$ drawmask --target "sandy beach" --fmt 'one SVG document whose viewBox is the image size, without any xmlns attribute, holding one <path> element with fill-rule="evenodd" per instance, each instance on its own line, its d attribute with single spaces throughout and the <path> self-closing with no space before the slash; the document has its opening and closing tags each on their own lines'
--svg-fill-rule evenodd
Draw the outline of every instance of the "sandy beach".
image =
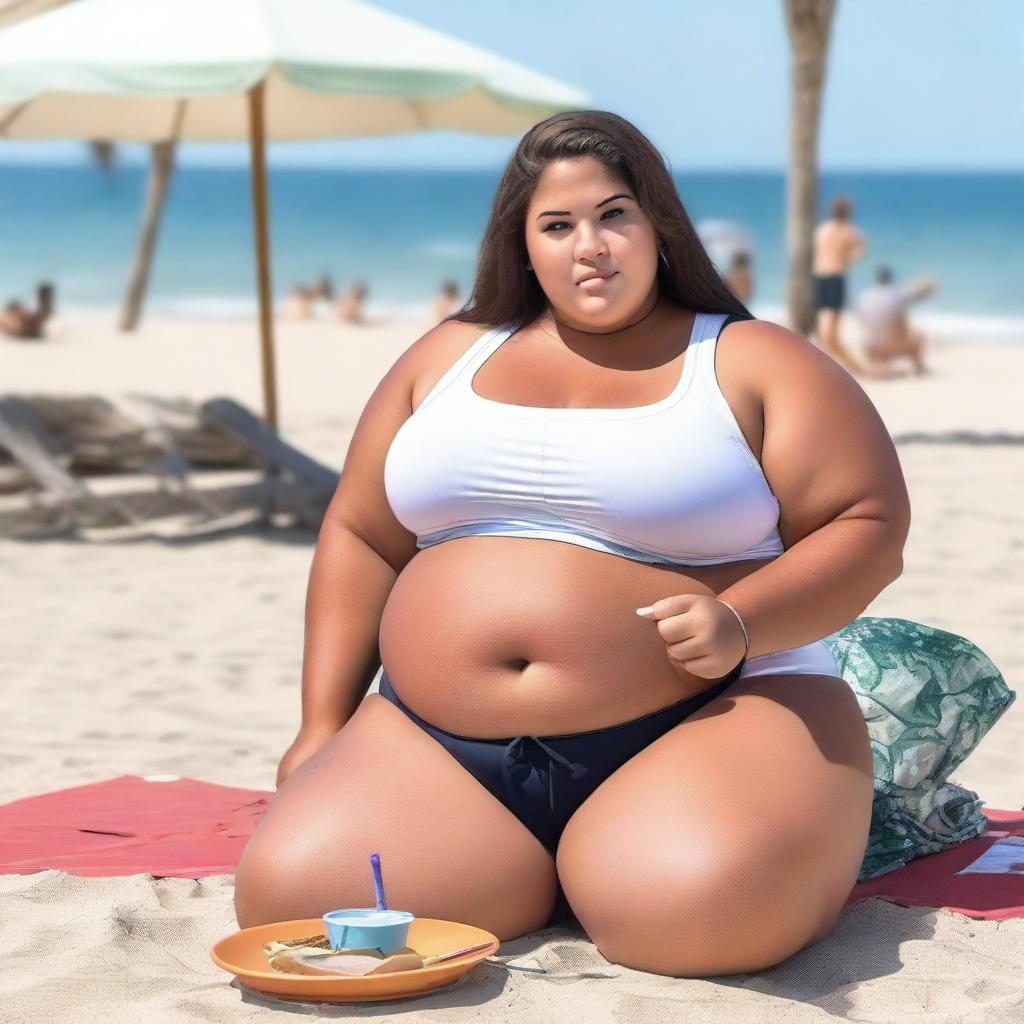
<svg viewBox="0 0 1024 1024">
<path fill-rule="evenodd" d="M 174 546 L 149 540 L 123 544 L 0 541 L 0 568 L 5 584 L 0 702 L 0 802 L 127 774 L 174 774 L 229 785 L 273 790 L 277 762 L 298 728 L 304 591 L 315 539 L 309 532 L 275 529 Z M 427 1021 L 588 1019 L 614 1021 L 699 1007 L 702 1019 L 816 1021 L 831 1017 L 886 1022 L 917 1012 L 930 1022 L 1019 1020 L 1024 1012 L 1024 919 L 980 922 L 945 910 L 907 909 L 874 898 L 846 913 L 830 938 L 769 971 L 710 980 L 666 979 L 609 965 L 581 934 L 556 928 L 506 944 L 502 951 L 552 968 L 554 985 L 487 966 L 477 982 L 414 1003 L 357 1012 Z M 964 325 L 930 352 L 931 376 L 863 383 L 895 440 L 911 494 L 913 522 L 902 575 L 864 613 L 912 619 L 968 637 L 996 663 L 1012 690 L 1024 690 L 1024 516 L 1024 429 L 1019 412 L 1024 347 L 977 340 Z M 0 877 L 2 911 L 18 951 L 0 977 L 4 1021 L 48 1020 L 46 1004 L 67 998 L 82 1021 L 270 1020 L 278 1004 L 240 991 L 207 957 L 210 943 L 234 930 L 231 875 L 200 879 L 83 878 L 50 871 Z M 118 395 L 132 392 L 200 400 L 225 394 L 260 409 L 258 336 L 253 322 L 151 318 L 136 335 L 119 335 L 111 312 L 63 313 L 45 345 L 0 340 L 0 391 L 22 395 Z M 277 342 L 281 431 L 292 443 L 339 468 L 358 416 L 384 371 L 429 325 L 411 320 L 365 327 L 279 322 Z M 992 807 L 1024 807 L 1024 698 L 1018 700 L 953 777 Z M 71 953 L 54 950 L 51 913 L 80 918 Z M 352 1006 L 322 1011 L 324 1016 L 354 1016 Z M 582 972 L 605 979 L 572 984 Z"/>
</svg>

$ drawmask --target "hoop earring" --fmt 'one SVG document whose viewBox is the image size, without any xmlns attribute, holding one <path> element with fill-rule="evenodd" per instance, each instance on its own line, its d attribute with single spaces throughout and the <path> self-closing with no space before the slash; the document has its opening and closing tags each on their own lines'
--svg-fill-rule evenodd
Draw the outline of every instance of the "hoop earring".
<svg viewBox="0 0 1024 1024">
<path fill-rule="evenodd" d="M 663 249 L 659 249 L 659 255 L 665 264 L 668 269 L 669 265 L 667 258 Z"/>
</svg>

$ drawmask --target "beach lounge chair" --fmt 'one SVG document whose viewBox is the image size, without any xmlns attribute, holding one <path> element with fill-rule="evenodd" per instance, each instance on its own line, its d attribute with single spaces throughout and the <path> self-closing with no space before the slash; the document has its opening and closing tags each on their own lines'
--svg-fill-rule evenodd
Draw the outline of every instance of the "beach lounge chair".
<svg viewBox="0 0 1024 1024">
<path fill-rule="evenodd" d="M 113 521 L 112 525 L 138 527 L 140 519 L 118 496 L 97 496 L 82 481 L 71 474 L 62 461 L 60 446 L 29 402 L 16 396 L 0 396 L 0 443 L 28 473 L 46 497 L 56 502 L 60 514 L 57 529 L 63 532 L 81 532 L 85 527 L 81 511 L 82 507 L 91 509 L 100 523 Z"/>
<path fill-rule="evenodd" d="M 75 452 L 85 453 L 89 462 L 111 467 L 128 466 L 156 476 L 158 493 L 173 493 L 173 501 L 155 501 L 151 486 L 143 496 L 150 512 L 143 514 L 128 495 L 101 495 L 70 471 L 71 457 L 31 401 L 17 396 L 0 397 L 0 446 L 5 447 L 40 490 L 41 504 L 57 516 L 47 533 L 76 534 L 87 539 L 113 539 L 126 534 L 133 537 L 150 535 L 171 539 L 209 534 L 250 524 L 262 498 L 262 486 L 250 487 L 249 509 L 226 509 L 189 484 L 188 478 L 193 468 L 177 449 L 172 435 L 119 417 L 120 436 L 98 430 L 94 436 L 80 438 Z M 71 412 L 61 413 L 62 405 L 91 404 L 90 415 L 118 419 L 116 410 L 104 400 L 41 399 L 47 416 L 60 422 L 75 419 Z M 153 518 L 180 514 L 183 509 L 193 513 L 188 521 L 153 523 Z M 124 432 L 125 421 L 132 429 Z"/>
<path fill-rule="evenodd" d="M 246 444 L 268 470 L 268 517 L 278 507 L 283 508 L 305 527 L 318 531 L 327 506 L 339 482 L 340 474 L 312 458 L 286 442 L 258 416 L 234 400 L 222 397 L 206 401 L 201 407 L 204 420 Z"/>
</svg>

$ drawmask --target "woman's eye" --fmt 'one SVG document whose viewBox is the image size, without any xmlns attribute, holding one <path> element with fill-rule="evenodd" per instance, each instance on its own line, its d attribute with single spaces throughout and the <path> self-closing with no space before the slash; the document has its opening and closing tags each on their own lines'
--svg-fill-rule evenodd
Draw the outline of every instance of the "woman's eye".
<svg viewBox="0 0 1024 1024">
<path fill-rule="evenodd" d="M 555 230 L 565 226 L 567 222 L 553 222 L 543 229 L 545 232 Z M 604 213 L 601 218 L 603 220 L 610 214 L 614 213 L 621 214 L 625 212 L 622 208 L 612 208 Z"/>
</svg>

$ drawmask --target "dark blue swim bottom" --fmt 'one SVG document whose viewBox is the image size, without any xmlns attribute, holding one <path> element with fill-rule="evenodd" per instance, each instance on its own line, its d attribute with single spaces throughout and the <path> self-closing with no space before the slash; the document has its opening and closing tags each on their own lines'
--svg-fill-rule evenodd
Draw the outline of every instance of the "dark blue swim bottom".
<svg viewBox="0 0 1024 1024">
<path fill-rule="evenodd" d="M 845 304 L 845 280 L 844 275 L 837 274 L 833 275 L 814 275 L 815 304 L 817 309 L 828 309 L 837 311 L 842 310 Z"/>
<path fill-rule="evenodd" d="M 556 854 L 558 842 L 569 819 L 588 797 L 623 764 L 725 690 L 740 675 L 745 659 L 720 681 L 693 696 L 643 716 L 605 728 L 563 735 L 474 738 L 449 733 L 426 722 L 401 701 L 386 674 L 382 672 L 379 692 L 438 742 L 531 831 L 553 858 Z M 568 907 L 559 886 L 559 898 L 551 922 L 564 918 Z"/>
</svg>

